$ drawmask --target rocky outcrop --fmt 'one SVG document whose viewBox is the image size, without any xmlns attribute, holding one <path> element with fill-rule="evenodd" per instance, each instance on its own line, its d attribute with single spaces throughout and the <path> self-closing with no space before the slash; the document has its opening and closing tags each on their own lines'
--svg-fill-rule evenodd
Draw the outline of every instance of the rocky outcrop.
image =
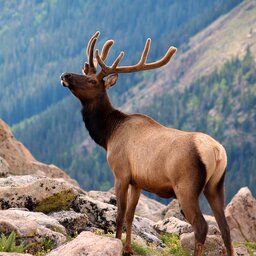
<svg viewBox="0 0 256 256">
<path fill-rule="evenodd" d="M 89 219 L 87 215 L 82 213 L 78 213 L 72 210 L 68 210 L 70 211 L 64 211 L 54 212 L 48 215 L 58 221 L 59 223 L 65 227 L 67 234 L 73 237 L 82 232 L 83 231 L 87 230 L 89 225 Z"/>
<path fill-rule="evenodd" d="M 185 217 L 182 212 L 179 202 L 177 199 L 174 199 L 162 210 L 162 219 L 165 219 L 170 217 L 174 217 L 179 219 L 183 221 L 186 221 Z"/>
<path fill-rule="evenodd" d="M 184 233 L 189 233 L 193 232 L 193 230 L 190 224 L 184 221 L 178 219 L 174 217 L 170 217 L 170 218 L 165 219 L 162 221 L 157 222 L 154 226 L 154 227 L 159 233 L 164 234 L 166 233 L 171 234 L 175 234 L 179 236 Z"/>
<path fill-rule="evenodd" d="M 68 182 L 74 185 L 78 186 L 77 182 L 69 177 L 64 171 L 53 165 L 48 165 L 38 162 L 24 145 L 15 139 L 9 127 L 0 119 L 0 177 L 10 175 L 25 175 L 30 174 L 38 176 L 46 176 L 52 178 L 62 178 Z M 4 170 L 1 166 L 4 165 Z M 4 160 L 4 164 L 3 162 L 2 158 Z"/>
<path fill-rule="evenodd" d="M 256 199 L 252 195 L 250 190 L 246 187 L 240 189 L 226 208 L 225 213 L 231 232 L 232 239 L 235 241 L 243 241 L 256 242 Z"/>
<path fill-rule="evenodd" d="M 55 179 L 46 177 L 42 177 L 27 175 L 23 176 L 10 176 L 6 178 L 0 178 L 0 209 L 17 208 L 26 208 L 32 211 L 40 211 L 46 213 L 53 211 L 61 210 L 65 209 L 69 209 L 71 202 L 75 199 L 79 192 L 79 190 L 68 182 L 62 179 Z"/>
<path fill-rule="evenodd" d="M 7 125 L 0 121 L 0 233 L 7 235 L 15 231 L 17 245 L 24 244 L 29 246 L 28 253 L 48 256 L 63 255 L 73 256 L 84 255 L 122 255 L 122 242 L 102 234 L 115 232 L 117 207 L 114 189 L 106 192 L 94 191 L 85 192 L 70 178 L 63 171 L 56 167 L 43 164 L 35 160 L 31 154 L 20 142 L 16 141 Z M 181 244 L 187 251 L 192 252 L 194 247 L 194 235 L 192 227 L 186 220 L 180 208 L 178 200 L 174 200 L 167 206 L 141 195 L 136 211 L 136 215 L 133 222 L 133 240 L 140 246 L 155 248 L 163 252 L 165 245 L 161 239 L 161 235 L 174 235 L 179 237 Z M 234 241 L 256 241 L 256 201 L 251 194 L 248 188 L 242 188 L 226 208 L 226 214 L 231 230 L 231 234 Z M 206 254 L 212 256 L 224 254 L 224 248 L 219 229 L 213 216 L 204 215 L 209 227 L 205 248 Z M 248 255 L 248 251 L 243 244 L 237 249 L 242 255 Z M 12 254 L 0 253 L 4 256 Z"/>
<path fill-rule="evenodd" d="M 103 229 L 106 232 L 110 232 L 108 231 L 114 232 L 115 228 L 116 218 L 116 210 L 117 210 L 116 206 L 97 200 L 92 198 L 87 195 L 79 195 L 73 203 L 73 209 L 78 212 L 83 213 L 87 215 L 92 226 Z"/>
<path fill-rule="evenodd" d="M 122 247 L 123 249 L 122 243 L 120 240 L 113 238 L 101 236 L 95 234 L 91 232 L 82 232 L 79 236 L 72 241 L 50 252 L 47 256 L 77 256 L 81 255 L 92 256 L 122 256 Z"/>
<path fill-rule="evenodd" d="M 28 250 L 33 253 L 37 251 L 42 245 L 45 240 L 49 241 L 54 249 L 66 241 L 66 231 L 64 227 L 60 223 L 54 219 L 42 213 L 31 212 L 27 210 L 23 209 L 11 209 L 7 210 L 0 210 L 0 233 L 5 234 L 9 234 L 14 231 L 18 238 L 18 242 L 28 245 L 34 245 Z"/>
</svg>

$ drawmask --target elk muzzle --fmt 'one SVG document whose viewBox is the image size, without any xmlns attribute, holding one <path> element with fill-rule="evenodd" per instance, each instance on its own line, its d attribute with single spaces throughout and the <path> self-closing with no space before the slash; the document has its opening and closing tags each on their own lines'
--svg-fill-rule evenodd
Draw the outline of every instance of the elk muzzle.
<svg viewBox="0 0 256 256">
<path fill-rule="evenodd" d="M 72 75 L 69 73 L 64 73 L 60 76 L 61 82 L 61 84 L 65 87 L 69 87 L 70 86 L 69 79 L 70 79 Z"/>
</svg>

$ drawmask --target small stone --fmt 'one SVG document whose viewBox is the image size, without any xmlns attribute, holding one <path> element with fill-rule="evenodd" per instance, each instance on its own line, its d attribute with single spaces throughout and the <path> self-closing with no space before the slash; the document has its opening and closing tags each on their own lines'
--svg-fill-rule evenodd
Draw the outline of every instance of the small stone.
<svg viewBox="0 0 256 256">
<path fill-rule="evenodd" d="M 165 234 L 166 233 L 171 234 L 175 234 L 179 236 L 184 233 L 188 233 L 193 232 L 192 226 L 188 223 L 184 221 L 178 219 L 174 217 L 170 217 L 170 218 L 165 219 L 156 223 L 154 226 L 155 230 L 161 234 Z"/>
</svg>

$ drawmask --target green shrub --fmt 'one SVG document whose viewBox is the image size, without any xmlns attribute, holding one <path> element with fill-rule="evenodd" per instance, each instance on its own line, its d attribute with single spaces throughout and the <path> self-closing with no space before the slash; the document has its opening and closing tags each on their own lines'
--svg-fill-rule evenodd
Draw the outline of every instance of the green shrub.
<svg viewBox="0 0 256 256">
<path fill-rule="evenodd" d="M 169 248 L 168 251 L 169 254 L 172 254 L 176 256 L 187 256 L 190 254 L 182 248 L 180 242 L 178 235 L 172 234 L 166 234 L 161 237 L 161 239 L 165 245 Z"/>
<path fill-rule="evenodd" d="M 11 252 L 24 253 L 28 247 L 21 244 L 17 246 L 16 243 L 16 236 L 15 232 L 13 232 L 7 237 L 3 234 L 1 235 L 0 242 L 0 252 Z"/>
</svg>

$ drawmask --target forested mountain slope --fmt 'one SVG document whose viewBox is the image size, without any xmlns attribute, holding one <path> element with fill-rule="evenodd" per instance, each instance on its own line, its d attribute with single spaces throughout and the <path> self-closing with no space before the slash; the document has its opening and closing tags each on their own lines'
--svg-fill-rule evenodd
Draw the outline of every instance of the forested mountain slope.
<svg viewBox="0 0 256 256">
<path fill-rule="evenodd" d="M 99 45 L 111 35 L 117 42 L 111 54 L 111 59 L 123 48 L 126 52 L 126 58 L 123 63 L 134 63 L 138 59 L 146 37 L 152 37 L 153 45 L 150 56 L 151 60 L 163 55 L 170 43 L 178 47 L 178 53 L 167 67 L 155 72 L 145 72 L 131 76 L 121 75 L 117 86 L 111 90 L 111 96 L 115 103 L 123 110 L 145 112 L 166 125 L 181 129 L 202 131 L 212 135 L 221 141 L 227 147 L 230 161 L 227 183 L 227 190 L 229 198 L 237 188 L 243 185 L 249 185 L 253 192 L 252 183 L 255 179 L 255 156 L 253 152 L 255 145 L 255 133 L 253 133 L 255 124 L 254 108 L 255 98 L 255 77 L 249 74 L 255 72 L 255 62 L 251 56 L 255 56 L 255 16 L 255 1 L 245 1 L 198 34 L 191 38 L 194 34 L 206 26 L 218 16 L 235 6 L 239 1 L 194 1 L 189 8 L 185 8 L 187 1 L 174 1 L 172 5 L 159 1 L 162 5 L 155 9 L 153 5 L 142 8 L 138 11 L 135 7 L 127 7 L 132 16 L 131 21 L 137 17 L 136 23 L 126 23 L 126 31 L 122 30 L 122 25 L 117 22 L 110 28 L 105 28 L 106 24 L 91 24 L 86 31 L 81 24 L 82 32 L 87 38 L 79 38 L 74 40 L 75 36 L 66 36 L 66 32 L 78 33 L 62 25 L 59 28 L 62 33 L 48 31 L 56 40 L 52 39 L 51 44 L 58 42 L 60 49 L 69 51 L 55 60 L 56 68 L 51 69 L 54 74 L 46 73 L 46 77 L 41 77 L 40 68 L 37 73 L 36 86 L 31 93 L 32 84 L 25 90 L 21 92 L 20 102 L 25 99 L 31 111 L 32 98 L 38 102 L 36 114 L 30 114 L 22 117 L 22 108 L 18 109 L 19 101 L 17 97 L 17 112 L 8 112 L 10 118 L 18 113 L 20 123 L 14 126 L 15 135 L 25 143 L 38 159 L 57 164 L 66 169 L 72 177 L 76 178 L 85 189 L 106 189 L 112 186 L 113 179 L 105 160 L 105 153 L 91 141 L 86 139 L 87 133 L 83 126 L 79 110 L 79 104 L 76 99 L 67 96 L 66 90 L 59 85 L 58 78 L 54 76 L 64 71 L 78 72 L 83 62 L 84 43 L 95 30 L 102 29 L 102 40 Z M 38 98 L 44 87 L 47 92 L 42 106 Z M 151 19 L 153 17 L 162 17 L 164 23 L 160 27 L 162 21 Z M 243 67 L 247 61 L 248 73 Z M 144 19 L 151 25 L 145 27 Z M 188 13 L 199 8 L 193 15 Z M 32 115 L 33 117 L 24 121 L 20 121 Z M 71 51 L 70 43 L 76 50 Z M 249 46 L 251 50 L 246 54 L 246 50 Z M 59 39 L 55 37 L 54 33 L 58 33 Z M 251 99 L 247 101 L 248 91 Z M 174 11 L 175 15 L 166 15 Z M 129 4 L 124 0 L 124 6 Z M 77 19 L 75 25 L 79 28 Z M 175 23 L 174 18 L 180 21 Z M 54 49 L 56 55 L 58 49 Z M 18 119 L 10 123 L 16 123 Z M 45 66 L 52 61 L 46 62 Z M 117 10 L 116 14 L 121 16 Z M 38 5 L 43 6 L 43 2 Z M 236 33 L 238 28 L 240 33 Z M 54 77 L 55 81 L 50 81 Z"/>
<path fill-rule="evenodd" d="M 216 0 L 182 1 L 178 0 L 170 1 L 161 0 L 156 3 L 152 0 L 147 2 L 141 1 L 141 5 L 137 0 L 127 0 L 121 1 L 117 0 L 109 1 L 77 0 L 73 1 L 65 0 L 44 1 L 40 0 L 29 1 L 23 0 L 0 1 L 0 71 L 0 91 L 0 117 L 12 125 L 41 112 L 65 97 L 67 93 L 58 86 L 60 74 L 66 70 L 79 71 L 84 62 L 84 54 L 86 42 L 95 31 L 99 30 L 103 31 L 100 41 L 99 46 L 110 36 L 119 42 L 112 50 L 114 54 L 123 49 L 128 53 L 125 61 L 132 62 L 138 58 L 146 37 L 152 37 L 154 44 L 150 57 L 154 58 L 162 54 L 170 43 L 179 45 L 219 16 L 233 7 L 242 0 Z M 117 95 L 125 89 L 125 85 L 116 90 Z M 133 82 L 140 80 L 140 74 L 137 78 L 133 76 Z"/>
</svg>

